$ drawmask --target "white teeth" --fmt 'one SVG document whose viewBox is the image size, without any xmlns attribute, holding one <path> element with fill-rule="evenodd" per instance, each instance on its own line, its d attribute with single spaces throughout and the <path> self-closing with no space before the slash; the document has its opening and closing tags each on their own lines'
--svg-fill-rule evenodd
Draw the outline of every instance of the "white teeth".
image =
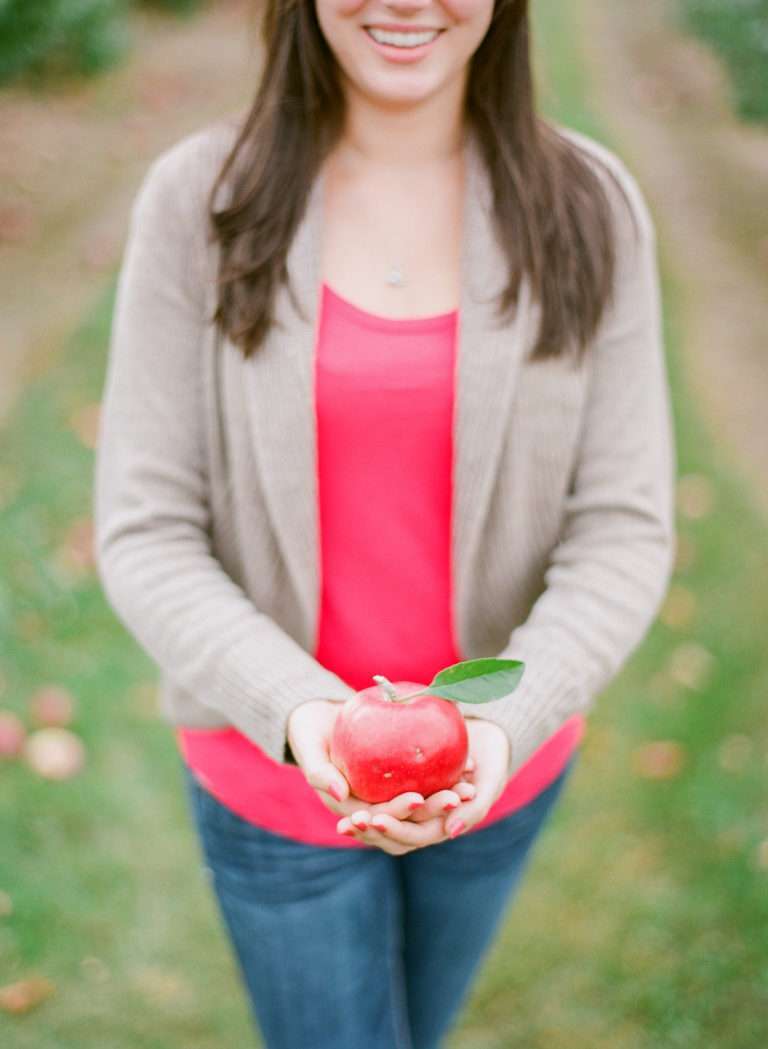
<svg viewBox="0 0 768 1049">
<path fill-rule="evenodd" d="M 366 29 L 370 36 L 379 43 L 405 47 L 416 47 L 430 42 L 438 36 L 440 31 L 412 32 L 393 32 L 371 27 Z"/>
</svg>

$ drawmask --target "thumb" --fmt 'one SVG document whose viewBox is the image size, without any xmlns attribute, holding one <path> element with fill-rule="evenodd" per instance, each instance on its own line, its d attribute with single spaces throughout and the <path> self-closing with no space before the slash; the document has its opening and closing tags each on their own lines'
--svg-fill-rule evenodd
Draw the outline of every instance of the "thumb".
<svg viewBox="0 0 768 1049">
<path fill-rule="evenodd" d="M 330 761 L 329 742 L 329 724 L 326 719 L 327 712 L 316 706 L 310 708 L 310 704 L 306 704 L 301 717 L 291 719 L 288 736 L 292 752 L 308 783 L 317 790 L 326 791 L 338 801 L 346 800 L 350 792 L 349 786 L 346 779 L 338 768 Z M 322 711 L 324 717 L 319 716 Z"/>
<path fill-rule="evenodd" d="M 349 797 L 349 786 L 346 779 L 337 767 L 328 759 L 316 760 L 304 767 L 303 771 L 308 782 L 313 788 L 327 792 L 340 803 Z"/>
</svg>

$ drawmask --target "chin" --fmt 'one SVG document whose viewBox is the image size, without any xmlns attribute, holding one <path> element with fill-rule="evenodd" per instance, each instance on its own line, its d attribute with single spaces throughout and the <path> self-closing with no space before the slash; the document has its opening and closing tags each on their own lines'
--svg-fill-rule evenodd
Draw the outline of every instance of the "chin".
<svg viewBox="0 0 768 1049">
<path fill-rule="evenodd" d="M 415 104 L 421 102 L 439 90 L 439 84 L 427 82 L 425 78 L 412 77 L 408 83 L 403 82 L 395 86 L 390 78 L 373 80 L 359 87 L 368 97 L 383 104 Z"/>
</svg>

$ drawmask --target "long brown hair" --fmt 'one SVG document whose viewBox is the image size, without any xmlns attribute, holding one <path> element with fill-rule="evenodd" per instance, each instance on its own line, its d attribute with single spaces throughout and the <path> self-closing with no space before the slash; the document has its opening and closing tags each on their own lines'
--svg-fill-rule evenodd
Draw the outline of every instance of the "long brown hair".
<svg viewBox="0 0 768 1049">
<path fill-rule="evenodd" d="M 490 26 L 470 62 L 465 115 L 477 135 L 492 187 L 494 218 L 509 265 L 509 279 L 497 302 L 498 316 L 514 310 L 522 273 L 528 273 L 533 297 L 542 304 L 540 329 L 531 360 L 562 354 L 575 345 L 581 358 L 596 331 L 613 291 L 616 263 L 613 217 L 609 198 L 590 158 L 535 111 L 531 63 L 528 0 L 496 0 Z M 247 357 L 257 350 L 270 327 L 277 284 L 284 280 L 295 303 L 286 268 L 287 253 L 318 169 L 342 132 L 345 102 L 337 75 L 336 59 L 320 29 L 313 0 L 265 0 L 260 26 L 265 59 L 256 97 L 217 176 L 208 199 L 208 217 L 220 248 L 217 308 L 213 318 Z M 231 170 L 233 175 L 227 206 L 215 211 L 215 195 Z M 624 197 L 623 188 L 607 165 L 603 165 Z"/>
</svg>

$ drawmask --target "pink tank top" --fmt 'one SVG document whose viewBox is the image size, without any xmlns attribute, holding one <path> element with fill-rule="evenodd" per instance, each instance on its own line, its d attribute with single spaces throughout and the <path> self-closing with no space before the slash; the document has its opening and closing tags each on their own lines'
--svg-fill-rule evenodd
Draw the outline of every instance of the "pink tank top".
<svg viewBox="0 0 768 1049">
<path fill-rule="evenodd" d="M 362 310 L 323 284 L 315 357 L 315 404 L 317 428 L 319 521 L 321 565 L 319 623 L 314 657 L 357 690 L 374 684 L 372 674 L 428 684 L 439 669 L 470 657 L 458 649 L 451 613 L 451 558 L 452 447 L 457 310 L 427 317 L 393 319 Z M 275 833 L 315 845 L 360 848 L 363 844 L 335 832 L 338 815 L 326 807 L 297 767 L 276 763 L 236 728 L 204 729 L 178 727 L 175 734 L 183 757 L 205 788 L 241 817 Z M 557 776 L 582 738 L 586 721 L 576 714 L 543 744 L 513 776 L 484 819 L 468 833 L 501 818 L 530 801 Z"/>
</svg>

